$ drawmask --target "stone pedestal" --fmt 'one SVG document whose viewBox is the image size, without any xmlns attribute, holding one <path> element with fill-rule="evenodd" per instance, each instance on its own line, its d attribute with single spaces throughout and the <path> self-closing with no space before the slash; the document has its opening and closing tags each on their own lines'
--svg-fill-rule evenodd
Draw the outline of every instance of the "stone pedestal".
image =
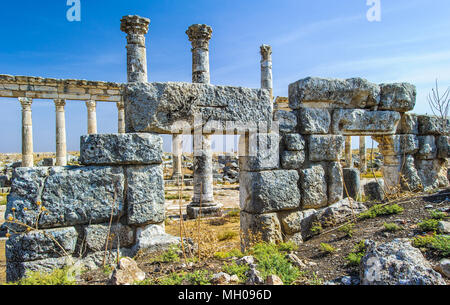
<svg viewBox="0 0 450 305">
<path fill-rule="evenodd" d="M 66 102 L 62 99 L 54 100 L 56 111 L 56 166 L 63 166 L 67 165 L 67 157 L 66 138 L 65 115 L 65 109 L 64 109 Z"/>
<path fill-rule="evenodd" d="M 150 21 L 148 18 L 132 15 L 122 17 L 121 22 L 121 30 L 127 34 L 127 78 L 128 82 L 147 82 L 147 62 L 146 57 L 145 36 L 143 35 L 147 34 Z"/>
<path fill-rule="evenodd" d="M 31 98 L 19 98 L 19 102 L 21 103 L 22 109 L 22 167 L 33 167 L 33 146 L 32 123 L 32 114 L 31 110 L 32 100 Z"/>
<path fill-rule="evenodd" d="M 97 133 L 97 129 L 96 110 L 96 101 L 86 101 L 87 111 L 88 132 L 88 134 L 95 134 Z"/>
</svg>

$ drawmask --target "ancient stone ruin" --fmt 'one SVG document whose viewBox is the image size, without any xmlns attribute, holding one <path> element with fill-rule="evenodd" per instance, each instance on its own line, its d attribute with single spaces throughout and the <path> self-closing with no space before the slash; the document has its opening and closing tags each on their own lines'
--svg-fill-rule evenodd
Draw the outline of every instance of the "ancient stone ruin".
<svg viewBox="0 0 450 305">
<path fill-rule="evenodd" d="M 332 215 L 336 206 L 358 210 L 357 197 L 359 193 L 359 172 L 351 160 L 351 136 L 371 136 L 379 145 L 383 158 L 384 192 L 395 192 L 400 187 L 411 191 L 448 186 L 446 158 L 449 154 L 449 138 L 438 117 L 409 114 L 416 102 L 416 87 L 407 83 L 375 84 L 360 78 L 342 79 L 306 78 L 289 85 L 289 107 L 274 110 L 272 91 L 272 51 L 269 45 L 261 45 L 261 89 L 211 85 L 209 69 L 209 41 L 212 36 L 211 26 L 197 24 L 190 26 L 186 33 L 192 45 L 192 83 L 171 82 L 163 83 L 148 83 L 145 38 L 151 20 L 137 16 L 125 16 L 121 21 L 121 30 L 127 34 L 127 69 L 128 83 L 122 84 L 76 80 L 61 80 L 19 76 L 0 75 L 0 97 L 17 97 L 22 105 L 23 139 L 22 166 L 14 171 L 5 217 L 11 234 L 6 246 L 8 281 L 17 280 L 30 270 L 48 270 L 62 267 L 70 262 L 94 269 L 107 259 L 114 262 L 117 256 L 131 256 L 140 251 L 154 251 L 180 241 L 164 232 L 164 185 L 162 169 L 162 134 L 173 134 L 174 179 L 181 179 L 181 143 L 183 134 L 194 135 L 194 196 L 187 209 L 188 217 L 213 216 L 220 212 L 221 206 L 215 202 L 213 192 L 211 134 L 240 135 L 239 151 L 241 227 L 243 248 L 254 235 L 261 235 L 264 240 L 276 242 L 290 240 L 299 243 L 310 236 L 311 223 L 322 215 Z M 54 99 L 56 108 L 57 148 L 57 167 L 33 167 L 33 151 L 31 105 L 33 98 Z M 88 135 L 80 138 L 80 167 L 66 166 L 64 106 L 67 100 L 85 100 L 88 111 Z M 118 110 L 118 134 L 97 134 L 95 108 L 97 102 L 117 102 Z M 360 169 L 365 167 L 365 154 L 361 154 Z M 345 166 L 340 163 L 343 152 L 347 160 Z"/>
</svg>

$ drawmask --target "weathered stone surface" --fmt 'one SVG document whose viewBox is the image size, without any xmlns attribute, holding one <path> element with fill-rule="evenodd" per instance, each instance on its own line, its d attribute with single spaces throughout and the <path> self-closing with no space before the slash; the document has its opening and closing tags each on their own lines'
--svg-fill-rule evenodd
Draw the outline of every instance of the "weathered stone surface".
<svg viewBox="0 0 450 305">
<path fill-rule="evenodd" d="M 273 171 L 253 172 L 240 172 L 240 204 L 241 210 L 251 213 L 264 213 L 298 208 L 300 204 L 300 193 L 297 185 L 299 177 L 297 171 L 293 170 L 277 170 Z"/>
<path fill-rule="evenodd" d="M 132 259 L 128 257 L 125 257 L 120 259 L 117 267 L 114 271 L 111 277 L 111 285 L 131 285 L 136 282 L 144 280 L 146 276 L 144 272 L 139 268 L 136 262 Z"/>
<path fill-rule="evenodd" d="M 281 230 L 281 226 L 276 213 L 260 214 L 252 214 L 242 211 L 240 213 L 240 219 L 241 229 L 243 233 L 243 237 L 241 240 L 241 244 L 244 249 L 248 247 L 251 243 L 257 241 L 258 235 L 264 241 L 277 243 L 283 241 Z M 255 236 L 255 240 L 251 239 Z"/>
<path fill-rule="evenodd" d="M 371 83 L 364 79 L 358 78 L 344 79 L 329 79 L 323 78 L 309 77 L 298 81 L 289 85 L 289 104 L 291 109 L 298 109 L 304 105 L 312 106 L 322 104 L 335 105 L 339 107 L 354 108 L 363 108 L 377 105 L 379 102 L 380 89 L 378 85 Z"/>
<path fill-rule="evenodd" d="M 416 158 L 429 160 L 434 159 L 437 157 L 437 148 L 436 144 L 435 137 L 431 135 L 427 136 L 418 136 L 419 144 L 419 150 L 416 155 Z"/>
<path fill-rule="evenodd" d="M 317 211 L 316 216 L 318 220 L 323 223 L 327 223 L 331 221 L 335 223 L 340 223 L 346 220 L 349 216 L 356 215 L 367 210 L 367 209 L 363 203 L 353 200 L 349 198 L 345 198 L 329 206 L 324 208 Z"/>
<path fill-rule="evenodd" d="M 443 133 L 442 119 L 439 118 L 439 117 L 427 115 L 419 115 L 418 117 L 419 133 L 422 135 L 439 135 Z M 450 121 L 448 118 L 446 121 L 447 126 L 447 130 L 450 125 Z"/>
<path fill-rule="evenodd" d="M 439 263 L 439 268 L 442 274 L 446 276 L 448 278 L 450 278 L 450 259 L 442 259 Z"/>
<path fill-rule="evenodd" d="M 344 182 L 343 178 L 343 174 L 340 162 L 330 162 L 328 169 L 328 180 L 327 178 L 328 186 L 328 203 L 331 204 L 341 200 L 343 197 L 344 188 L 343 184 Z"/>
<path fill-rule="evenodd" d="M 308 139 L 309 161 L 338 161 L 344 149 L 345 138 L 343 136 L 325 135 L 310 135 Z"/>
<path fill-rule="evenodd" d="M 312 225 L 317 219 L 317 211 L 313 209 L 308 210 L 288 212 L 283 212 L 279 213 L 279 216 L 281 223 L 283 231 L 286 235 L 293 235 L 300 232 L 302 240 L 304 240 L 312 236 L 312 234 L 310 231 Z"/>
<path fill-rule="evenodd" d="M 42 168 L 24 168 L 16 169 L 12 191 L 8 199 L 7 210 L 5 214 L 7 218 L 13 215 L 12 211 L 14 207 L 16 219 L 35 228 L 37 215 L 41 214 L 39 218 L 39 228 L 44 228 L 85 224 L 103 223 L 109 220 L 113 206 L 115 206 L 113 216 L 120 215 L 123 211 L 124 201 L 123 196 L 125 181 L 122 167 L 64 167 Z M 14 225 L 15 230 L 24 231 L 24 227 Z"/>
<path fill-rule="evenodd" d="M 303 151 L 284 151 L 281 155 L 281 164 L 283 169 L 299 169 L 303 166 L 305 159 L 305 152 Z"/>
<path fill-rule="evenodd" d="M 297 116 L 295 112 L 292 111 L 278 110 L 274 112 L 274 121 L 278 121 L 279 127 L 279 131 L 282 133 L 294 133 L 298 131 L 297 128 L 298 124 L 297 120 Z"/>
<path fill-rule="evenodd" d="M 394 134 L 396 130 L 398 123 L 400 120 L 400 115 L 398 112 L 388 111 L 370 111 L 357 109 L 355 110 L 338 109 L 333 111 L 332 130 L 334 134 L 357 135 L 359 136 L 364 135 L 369 135 L 371 136 L 381 134 Z"/>
<path fill-rule="evenodd" d="M 294 151 L 303 151 L 305 148 L 305 141 L 303 137 L 299 134 L 290 133 L 292 134 L 288 134 L 284 135 L 284 139 L 285 147 L 287 150 Z"/>
<path fill-rule="evenodd" d="M 301 108 L 298 112 L 298 120 L 300 132 L 303 134 L 328 134 L 331 122 L 331 117 L 330 113 L 327 109 L 313 108 Z"/>
<path fill-rule="evenodd" d="M 358 169 L 352 168 L 344 168 L 343 171 L 344 182 L 345 186 L 344 191 L 344 198 L 346 197 L 350 197 L 356 200 L 360 194 L 360 173 Z"/>
<path fill-rule="evenodd" d="M 405 156 L 403 167 L 402 170 L 401 184 L 403 189 L 413 191 L 417 191 L 422 189 L 422 182 L 415 165 L 415 161 L 413 156 L 409 155 Z"/>
<path fill-rule="evenodd" d="M 300 171 L 300 185 L 302 198 L 302 208 L 305 209 L 319 208 L 327 205 L 328 203 L 326 174 L 324 169 L 322 165 L 316 164 L 309 167 Z"/>
<path fill-rule="evenodd" d="M 212 126 L 227 129 L 226 122 L 236 122 L 240 125 L 266 123 L 269 127 L 272 120 L 272 111 L 273 107 L 269 90 L 261 89 L 251 89 L 239 87 L 216 86 L 205 84 L 166 82 L 168 83 L 130 83 L 126 85 L 124 94 L 125 104 L 126 132 L 145 132 L 172 133 L 177 130 L 182 130 L 185 126 L 183 122 L 189 124 L 188 130 L 194 127 L 194 116 L 201 115 L 201 122 L 204 126 L 207 122 Z M 179 125 L 173 126 L 176 121 Z"/>
<path fill-rule="evenodd" d="M 221 285 L 225 285 L 229 283 L 231 279 L 231 278 L 229 274 L 222 272 L 220 272 L 213 275 L 211 281 L 214 284 Z"/>
<path fill-rule="evenodd" d="M 22 278 L 29 272 L 33 272 L 48 273 L 56 269 L 60 269 L 66 266 L 73 265 L 75 260 L 71 257 L 65 256 L 64 257 L 50 258 L 39 260 L 27 262 L 8 262 L 6 266 L 6 280 L 9 282 L 13 282 L 18 280 Z"/>
<path fill-rule="evenodd" d="M 165 216 L 164 203 L 165 198 L 164 191 L 163 171 L 160 165 L 151 165 L 147 166 L 130 166 L 126 168 L 127 182 L 127 201 L 128 205 L 127 210 L 127 224 L 140 225 L 152 223 L 159 223 L 163 221 Z"/>
<path fill-rule="evenodd" d="M 265 134 L 259 133 L 253 133 L 248 137 L 248 141 L 244 145 L 248 145 L 248 151 L 247 155 L 242 156 L 239 158 L 240 168 L 241 171 L 256 171 L 276 169 L 279 168 L 279 145 L 280 139 L 278 134 L 274 133 L 269 133 Z M 240 141 L 245 141 L 242 135 Z"/>
<path fill-rule="evenodd" d="M 132 253 L 135 254 L 139 251 L 148 252 L 148 253 L 167 250 L 170 246 L 179 244 L 181 240 L 179 237 L 175 237 L 166 233 L 165 232 L 163 224 L 151 224 L 144 227 L 137 228 L 136 233 L 136 242 L 132 249 Z"/>
<path fill-rule="evenodd" d="M 131 247 L 134 243 L 134 229 L 128 226 L 120 224 L 112 224 L 109 230 L 109 222 L 104 224 L 86 226 L 84 229 L 84 241 L 86 246 L 88 250 L 95 252 L 100 251 L 104 251 L 106 246 L 106 241 L 110 238 L 112 239 L 108 241 L 108 248 L 127 247 Z"/>
<path fill-rule="evenodd" d="M 5 252 L 8 262 L 18 262 L 38 260 L 50 258 L 56 258 L 74 253 L 77 240 L 78 234 L 74 227 L 68 227 L 66 228 L 62 228 L 45 230 L 33 231 L 22 234 L 12 234 L 10 238 L 6 241 L 6 247 Z"/>
<path fill-rule="evenodd" d="M 82 268 L 89 270 L 94 270 L 99 268 L 103 266 L 104 262 L 108 265 L 115 266 L 117 263 L 118 258 L 122 257 L 133 256 L 134 253 L 128 248 L 121 248 L 117 249 L 114 249 L 106 251 L 100 251 L 92 253 L 87 254 L 83 259 L 76 262 L 76 264 L 81 264 Z M 106 255 L 106 261 L 104 260 Z"/>
<path fill-rule="evenodd" d="M 85 165 L 107 165 L 130 164 L 136 164 L 140 165 L 147 164 L 158 164 L 162 163 L 162 159 L 163 151 L 162 147 L 163 141 L 160 135 L 145 133 L 126 133 L 124 134 L 94 134 L 81 136 L 80 142 L 80 162 Z"/>
<path fill-rule="evenodd" d="M 450 222 L 448 221 L 439 221 L 438 225 L 438 229 L 440 233 L 445 234 L 450 234 Z"/>
<path fill-rule="evenodd" d="M 431 266 L 424 258 L 419 249 L 412 247 L 410 239 L 395 239 L 395 240 L 379 245 L 372 241 L 366 241 L 367 248 L 366 254 L 361 260 L 360 271 L 361 285 L 446 285 L 440 274 L 433 270 Z"/>
<path fill-rule="evenodd" d="M 370 200 L 383 201 L 385 197 L 384 190 L 384 181 L 382 180 L 377 181 L 379 182 L 370 182 L 364 185 L 364 193 L 366 197 Z"/>
<path fill-rule="evenodd" d="M 449 157 L 450 155 L 450 137 L 448 136 L 440 136 L 436 138 L 437 153 L 437 157 L 443 159 L 445 159 Z"/>
<path fill-rule="evenodd" d="M 416 101 L 416 88 L 414 85 L 407 83 L 394 83 L 390 84 L 380 84 L 381 91 L 379 109 L 382 110 L 392 110 L 402 112 L 406 112 L 414 109 Z"/>
<path fill-rule="evenodd" d="M 188 205 L 186 208 L 186 213 L 189 219 L 196 219 L 200 217 L 218 217 L 222 216 L 222 211 L 223 205 L 219 203 L 216 204 L 212 206 L 201 206 L 203 207 Z"/>
<path fill-rule="evenodd" d="M 405 113 L 401 115 L 401 119 L 399 125 L 398 123 L 397 133 L 402 134 L 413 134 L 417 135 L 419 131 L 418 124 L 418 118 L 416 114 L 406 113 Z"/>
<path fill-rule="evenodd" d="M 266 284 L 269 285 L 283 285 L 283 282 L 278 276 L 274 275 L 269 275 L 266 280 Z"/>
<path fill-rule="evenodd" d="M 415 154 L 419 149 L 419 138 L 415 135 L 410 134 L 407 134 L 403 135 L 397 135 L 393 136 L 393 149 L 394 153 L 401 155 L 404 154 Z"/>
</svg>

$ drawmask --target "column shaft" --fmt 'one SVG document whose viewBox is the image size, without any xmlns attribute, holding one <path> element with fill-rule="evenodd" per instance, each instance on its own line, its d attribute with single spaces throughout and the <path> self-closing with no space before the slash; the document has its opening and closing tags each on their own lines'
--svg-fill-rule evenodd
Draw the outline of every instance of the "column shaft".
<svg viewBox="0 0 450 305">
<path fill-rule="evenodd" d="M 193 142 L 197 141 L 197 143 L 201 142 L 201 147 L 194 147 L 194 195 L 192 201 L 192 206 L 200 206 L 200 199 L 203 206 L 208 206 L 215 205 L 214 201 L 213 192 L 212 158 L 211 141 L 211 135 L 194 135 L 194 137 L 199 137 Z"/>
<path fill-rule="evenodd" d="M 178 180 L 176 179 L 180 178 L 181 181 L 182 173 L 182 134 L 173 134 L 172 137 L 172 152 L 173 166 L 173 170 L 172 179 Z"/>
<path fill-rule="evenodd" d="M 66 137 L 65 116 L 65 112 L 64 108 L 65 104 L 65 100 L 61 99 L 56 99 L 58 100 L 54 100 L 56 111 L 56 166 L 63 166 L 67 165 L 67 156 Z"/>
<path fill-rule="evenodd" d="M 273 100 L 273 88 L 272 65 L 272 55 L 271 57 L 272 51 L 271 46 L 267 45 L 263 45 L 260 47 L 261 59 L 261 88 L 264 89 L 268 89 L 270 92 L 271 100 Z"/>
<path fill-rule="evenodd" d="M 346 136 L 345 141 L 345 160 L 346 166 L 347 168 L 351 168 L 353 167 L 352 154 L 352 143 L 351 136 Z"/>
<path fill-rule="evenodd" d="M 19 98 L 22 108 L 22 167 L 33 167 L 33 144 L 32 123 L 32 110 L 31 112 L 32 98 Z"/>
<path fill-rule="evenodd" d="M 122 102 L 117 102 L 118 114 L 118 133 L 125 133 L 125 120 L 124 103 Z"/>
<path fill-rule="evenodd" d="M 360 172 L 363 173 L 367 171 L 366 151 L 366 140 L 365 136 L 360 136 L 359 140 L 360 140 L 359 148 L 360 162 Z"/>
<path fill-rule="evenodd" d="M 87 111 L 88 130 L 88 134 L 96 134 L 97 132 L 97 128 L 96 109 L 96 101 L 86 101 Z"/>
</svg>

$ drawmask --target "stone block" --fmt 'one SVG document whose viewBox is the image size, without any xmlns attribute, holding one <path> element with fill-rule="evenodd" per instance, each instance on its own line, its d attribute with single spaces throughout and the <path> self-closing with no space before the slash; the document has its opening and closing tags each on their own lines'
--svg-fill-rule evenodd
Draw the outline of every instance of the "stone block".
<svg viewBox="0 0 450 305">
<path fill-rule="evenodd" d="M 248 135 L 248 141 L 244 144 L 247 146 L 248 150 L 246 154 L 239 157 L 240 169 L 242 171 L 256 171 L 278 169 L 279 167 L 279 145 L 280 139 L 278 134 L 274 133 L 268 133 L 264 134 L 256 133 Z M 244 141 L 244 136 L 241 136 L 240 141 Z"/>
<path fill-rule="evenodd" d="M 207 84 L 172 82 L 165 83 L 128 83 L 124 89 L 126 132 L 147 132 L 166 133 L 170 134 L 185 129 L 192 130 L 194 126 L 194 116 L 196 126 L 209 124 L 215 128 L 227 129 L 227 124 L 235 122 L 243 126 L 251 124 L 267 124 L 266 127 L 270 127 L 273 116 L 273 107 L 269 90 L 261 89 L 251 89 L 240 87 L 216 86 Z"/>
<path fill-rule="evenodd" d="M 281 164 L 283 169 L 299 169 L 303 166 L 305 159 L 305 152 L 303 151 L 283 151 L 281 155 Z"/>
<path fill-rule="evenodd" d="M 277 243 L 282 242 L 283 240 L 281 229 L 281 225 L 277 216 L 277 213 L 257 214 L 251 214 L 241 210 L 240 215 L 240 221 L 241 229 L 243 233 L 243 237 L 241 240 L 241 245 L 245 250 L 252 242 L 257 242 L 259 237 L 264 241 L 268 242 Z"/>
<path fill-rule="evenodd" d="M 95 252 L 100 251 L 104 251 L 106 246 L 106 242 L 109 236 L 111 239 L 108 243 L 108 249 L 115 249 L 118 247 L 129 247 L 133 246 L 134 242 L 134 229 L 128 226 L 120 224 L 115 223 L 111 225 L 111 228 L 109 228 L 109 222 L 104 224 L 94 225 L 89 225 L 84 228 L 84 242 L 88 250 Z"/>
<path fill-rule="evenodd" d="M 427 115 L 419 115 L 418 118 L 419 134 L 424 135 L 439 135 L 443 134 L 443 127 L 442 121 L 439 117 Z M 449 130 L 450 122 L 449 118 L 446 121 L 446 129 Z"/>
<path fill-rule="evenodd" d="M 331 121 L 331 117 L 330 113 L 327 109 L 313 108 L 302 108 L 298 110 L 298 120 L 300 132 L 302 134 L 328 134 L 329 132 Z"/>
<path fill-rule="evenodd" d="M 370 200 L 383 201 L 385 197 L 384 188 L 384 184 L 383 180 L 378 180 L 378 182 L 370 182 L 365 184 L 364 187 L 364 193 L 366 197 Z"/>
<path fill-rule="evenodd" d="M 125 177 L 122 167 L 85 167 L 19 168 L 15 171 L 11 193 L 8 197 L 7 209 L 5 214 L 7 218 L 14 215 L 17 220 L 35 228 L 36 222 L 39 217 L 39 228 L 45 228 L 89 224 L 103 223 L 109 220 L 113 206 L 115 206 L 113 216 L 117 216 L 123 214 L 124 200 L 123 196 L 125 184 Z M 23 226 L 13 225 L 15 231 L 25 231 Z"/>
<path fill-rule="evenodd" d="M 274 112 L 274 121 L 278 121 L 279 127 L 279 132 L 282 133 L 294 133 L 298 131 L 297 128 L 298 124 L 297 121 L 297 117 L 296 113 L 292 111 L 278 110 Z"/>
<path fill-rule="evenodd" d="M 308 141 L 309 161 L 338 161 L 344 149 L 345 139 L 343 136 L 325 135 L 312 135 L 308 137 Z"/>
<path fill-rule="evenodd" d="M 163 149 L 162 150 L 163 141 L 160 135 L 145 133 L 128 133 L 124 134 L 96 134 L 81 136 L 80 153 L 80 162 L 85 165 L 111 165 L 130 164 L 137 165 L 158 164 L 162 163 Z"/>
<path fill-rule="evenodd" d="M 77 241 L 78 234 L 74 227 L 67 227 L 65 228 L 61 228 L 45 230 L 37 230 L 22 234 L 12 234 L 8 240 L 6 241 L 5 252 L 8 263 L 13 262 L 31 261 L 57 257 L 74 254 Z"/>
<path fill-rule="evenodd" d="M 422 182 L 420 177 L 419 177 L 417 169 L 416 169 L 414 157 L 410 155 L 405 156 L 403 167 L 402 170 L 401 184 L 403 189 L 411 191 L 418 191 L 422 189 Z"/>
<path fill-rule="evenodd" d="M 292 134 L 287 134 L 283 136 L 284 140 L 285 148 L 290 151 L 303 151 L 305 148 L 305 141 L 303 137 L 299 134 L 294 133 Z"/>
<path fill-rule="evenodd" d="M 218 217 L 222 216 L 222 211 L 223 205 L 221 204 L 214 204 L 216 205 L 211 205 L 199 207 L 199 206 L 188 205 L 186 208 L 186 213 L 188 218 L 191 219 L 196 219 L 200 217 Z"/>
<path fill-rule="evenodd" d="M 240 204 L 241 210 L 251 213 L 264 213 L 299 208 L 300 202 L 300 194 L 298 188 L 298 173 L 294 170 L 273 170 L 275 171 L 251 172 L 240 172 Z"/>
<path fill-rule="evenodd" d="M 344 183 L 341 165 L 340 166 L 340 162 L 330 162 L 328 169 L 328 204 L 332 204 L 341 200 L 343 197 L 344 188 L 343 183 Z"/>
<path fill-rule="evenodd" d="M 445 159 L 449 157 L 450 157 L 450 137 L 448 136 L 438 136 L 436 139 L 437 153 L 437 157 L 441 159 Z"/>
<path fill-rule="evenodd" d="M 355 135 L 355 136 L 368 135 L 370 136 L 377 135 L 395 134 L 398 123 L 400 120 L 400 115 L 398 112 L 388 111 L 370 111 L 357 109 L 357 110 L 338 109 L 333 111 L 332 130 L 334 134 Z"/>
<path fill-rule="evenodd" d="M 298 109 L 302 107 L 324 107 L 357 108 L 363 108 L 376 106 L 379 102 L 380 89 L 378 85 L 371 83 L 366 80 L 361 78 L 341 79 L 329 79 L 323 78 L 309 77 L 298 81 L 289 85 L 289 106 L 293 109 Z"/>
<path fill-rule="evenodd" d="M 164 229 L 164 223 L 160 224 L 152 224 L 142 227 L 137 228 L 136 233 L 136 243 L 132 250 L 133 254 L 136 254 L 138 251 L 148 253 L 164 251 L 168 249 L 173 245 L 179 245 L 181 240 L 180 238 L 167 234 Z"/>
<path fill-rule="evenodd" d="M 416 88 L 414 85 L 407 83 L 394 83 L 390 84 L 380 84 L 381 91 L 379 108 L 377 109 L 384 110 L 391 110 L 401 112 L 406 112 L 414 109 L 416 101 Z"/>
<path fill-rule="evenodd" d="M 296 233 L 300 233 L 303 241 L 304 240 L 312 236 L 311 228 L 313 224 L 317 219 L 317 212 L 313 209 L 309 209 L 311 210 L 297 211 L 287 212 L 283 212 L 279 213 L 279 216 L 283 231 L 284 234 L 289 235 L 293 235 Z"/>
<path fill-rule="evenodd" d="M 328 204 L 327 188 L 327 184 L 326 173 L 324 167 L 320 164 L 313 164 L 308 167 L 300 171 L 300 184 L 302 204 L 302 209 L 312 209 L 324 207 Z"/>
<path fill-rule="evenodd" d="M 437 149 L 435 137 L 431 135 L 427 136 L 418 136 L 419 144 L 419 150 L 416 155 L 416 158 L 421 159 L 429 159 L 427 160 L 435 159 L 437 156 Z"/>
<path fill-rule="evenodd" d="M 165 213 L 165 209 L 164 205 L 165 199 L 164 188 L 163 171 L 161 165 L 149 165 L 147 166 L 130 166 L 126 168 L 127 184 L 128 185 L 127 192 L 127 224 L 132 225 L 143 225 L 153 223 L 159 223 L 164 221 Z"/>
<path fill-rule="evenodd" d="M 419 133 L 418 122 L 418 118 L 416 114 L 406 113 L 401 114 L 401 119 L 397 129 L 397 133 L 400 134 L 412 134 L 416 135 Z"/>
<path fill-rule="evenodd" d="M 353 198 L 355 200 L 359 197 L 360 193 L 360 173 L 358 169 L 352 168 L 344 168 L 343 170 L 343 174 L 345 186 L 344 191 L 344 198 L 349 197 Z M 346 192 L 345 190 L 346 187 Z"/>
<path fill-rule="evenodd" d="M 416 166 L 418 174 L 422 182 L 423 187 L 424 191 L 431 190 L 435 189 L 439 187 L 447 187 L 449 183 L 447 177 L 447 166 L 446 162 L 438 159 L 433 160 L 416 160 Z"/>
<path fill-rule="evenodd" d="M 419 138 L 415 135 L 410 134 L 407 134 L 403 135 L 397 135 L 393 136 L 393 151 L 394 153 L 399 155 L 408 154 L 415 154 L 419 149 Z"/>
</svg>

